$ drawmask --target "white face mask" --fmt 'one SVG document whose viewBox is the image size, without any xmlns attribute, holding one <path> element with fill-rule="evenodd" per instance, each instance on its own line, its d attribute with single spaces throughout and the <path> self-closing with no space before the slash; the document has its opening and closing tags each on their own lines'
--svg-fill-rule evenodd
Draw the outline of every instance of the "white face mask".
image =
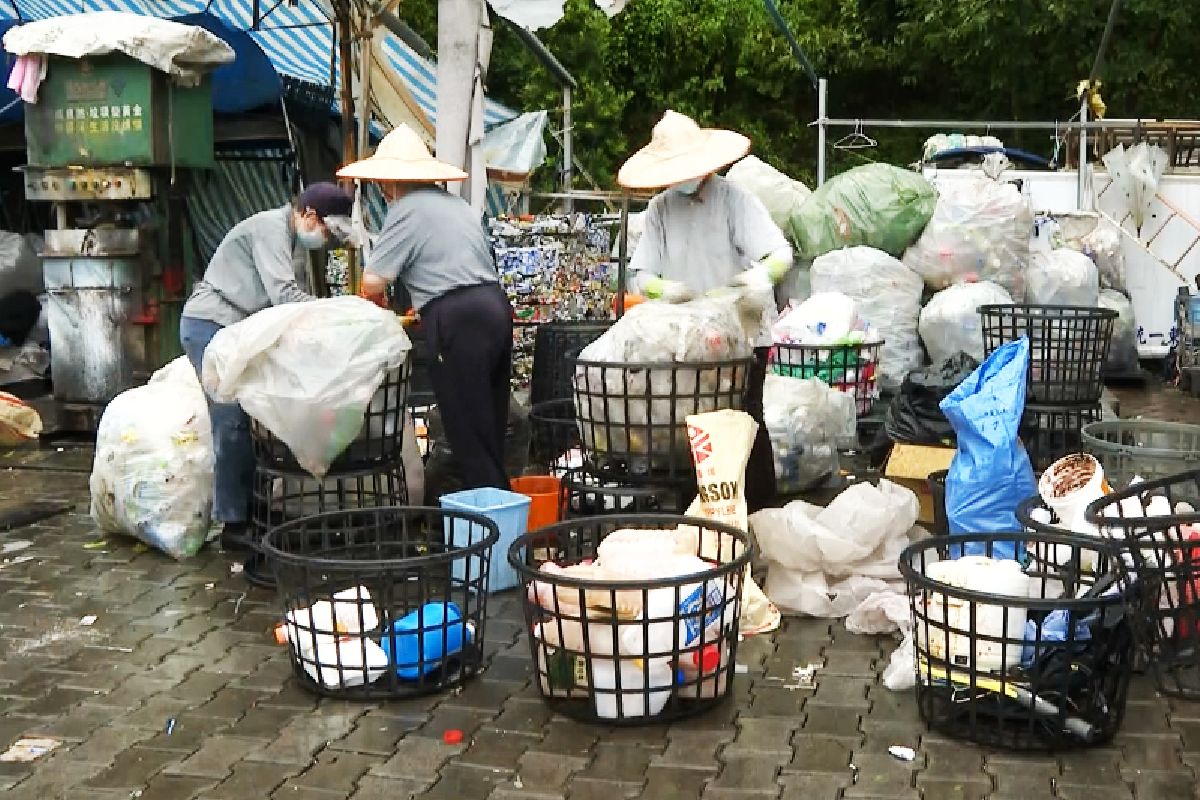
<svg viewBox="0 0 1200 800">
<path fill-rule="evenodd" d="M 691 196 L 696 194 L 704 181 L 704 177 L 673 185 L 669 190 Z"/>
</svg>

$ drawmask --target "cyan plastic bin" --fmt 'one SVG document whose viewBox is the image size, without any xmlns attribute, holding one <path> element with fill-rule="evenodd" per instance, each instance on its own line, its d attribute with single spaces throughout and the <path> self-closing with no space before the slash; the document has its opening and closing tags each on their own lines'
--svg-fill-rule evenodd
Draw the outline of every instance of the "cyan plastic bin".
<svg viewBox="0 0 1200 800">
<path fill-rule="evenodd" d="M 531 501 L 530 497 L 510 491 L 492 488 L 479 488 L 456 492 L 441 496 L 440 503 L 443 508 L 459 511 L 478 513 L 494 521 L 499 529 L 500 538 L 491 549 L 488 588 L 490 594 L 519 586 L 519 580 L 516 572 L 508 565 L 507 556 L 510 545 L 519 537 L 526 533 Z M 461 520 L 446 520 L 446 536 L 449 543 L 455 546 L 465 546 L 469 541 L 469 523 Z M 453 578 L 460 580 L 465 578 L 466 560 L 456 559 L 453 565 Z"/>
</svg>

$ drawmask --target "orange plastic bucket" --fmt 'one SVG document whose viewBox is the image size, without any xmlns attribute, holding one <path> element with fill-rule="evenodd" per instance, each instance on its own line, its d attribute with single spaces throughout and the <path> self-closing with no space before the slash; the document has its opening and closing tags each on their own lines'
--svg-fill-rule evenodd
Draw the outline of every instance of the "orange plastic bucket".
<svg viewBox="0 0 1200 800">
<path fill-rule="evenodd" d="M 511 480 L 512 491 L 528 496 L 531 500 L 527 529 L 531 531 L 560 521 L 560 505 L 561 483 L 560 479 L 552 476 L 524 476 Z"/>
</svg>

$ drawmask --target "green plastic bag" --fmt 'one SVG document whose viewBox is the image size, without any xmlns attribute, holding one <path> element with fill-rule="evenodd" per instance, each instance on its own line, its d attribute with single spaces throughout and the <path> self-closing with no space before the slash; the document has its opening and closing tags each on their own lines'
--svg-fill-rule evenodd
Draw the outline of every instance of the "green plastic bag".
<svg viewBox="0 0 1200 800">
<path fill-rule="evenodd" d="M 813 259 L 845 247 L 868 246 L 898 257 L 918 238 L 933 214 L 936 198 L 935 188 L 920 174 L 885 164 L 871 164 L 855 168 L 833 178 L 811 194 L 790 220 L 790 233 L 805 258 Z"/>
</svg>

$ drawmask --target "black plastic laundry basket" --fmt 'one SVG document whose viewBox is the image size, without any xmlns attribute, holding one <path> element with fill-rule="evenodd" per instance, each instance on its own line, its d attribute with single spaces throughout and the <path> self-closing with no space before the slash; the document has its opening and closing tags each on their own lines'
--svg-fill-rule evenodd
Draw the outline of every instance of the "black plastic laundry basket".
<svg viewBox="0 0 1200 800">
<path fill-rule="evenodd" d="M 791 343 L 775 344 L 770 351 L 770 371 L 777 375 L 799 378 L 818 378 L 829 386 L 851 394 L 855 397 L 858 416 L 868 415 L 879 393 L 877 385 L 880 355 L 884 342 L 882 341 L 839 345 L 811 345 Z"/>
<path fill-rule="evenodd" d="M 1104 744 L 1112 739 L 1122 722 L 1132 666 L 1134 640 L 1111 549 L 1099 538 L 1031 533 L 936 536 L 908 546 L 898 562 L 911 598 L 918 710 L 929 728 L 959 739 L 992 746 L 1035 751 L 1058 750 Z M 1008 567 L 970 567 L 950 560 L 962 553 L 1009 558 Z M 1049 561 L 1036 560 L 1023 570 L 1010 556 L 1026 561 L 1026 548 L 1051 553 Z"/>
<path fill-rule="evenodd" d="M 529 417 L 530 421 L 531 439 L 530 465 L 540 474 L 554 474 L 563 469 L 566 455 L 581 445 L 574 400 L 569 398 L 539 402 L 532 406 Z"/>
<path fill-rule="evenodd" d="M 642 482 L 672 485 L 696 480 L 685 422 L 688 415 L 728 409 L 742 410 L 752 358 L 704 363 L 611 363 L 577 360 L 574 381 L 576 406 L 585 456 L 598 473 L 626 482 Z"/>
<path fill-rule="evenodd" d="M 1098 404 L 1104 387 L 1103 372 L 1108 355 L 1114 324 L 1118 317 L 1117 311 L 1095 307 L 1013 304 L 980 306 L 984 349 L 989 355 L 1003 345 L 1026 335 L 1030 343 L 1030 361 L 1026 402 L 1036 405 L 1081 405 Z"/>
<path fill-rule="evenodd" d="M 642 484 L 628 485 L 594 473 L 590 468 L 585 466 L 570 471 L 562 479 L 562 505 L 559 516 L 563 519 L 574 519 L 616 514 L 667 513 L 682 513 L 686 508 L 685 501 L 677 487 L 660 487 Z"/>
<path fill-rule="evenodd" d="M 541 403 L 570 397 L 572 392 L 572 378 L 575 360 L 583 349 L 597 339 L 613 325 L 612 320 L 557 320 L 538 325 L 535 334 L 530 385 L 530 403 L 536 406 Z"/>
<path fill-rule="evenodd" d="M 1194 471 L 1137 484 L 1101 498 L 1089 506 L 1084 517 L 1120 548 L 1124 557 L 1117 562 L 1128 584 L 1136 584 L 1141 601 L 1130 608 L 1142 643 L 1150 653 L 1150 663 L 1162 694 L 1193 701 L 1200 700 L 1200 514 L 1196 510 L 1200 493 L 1200 471 Z"/>
<path fill-rule="evenodd" d="M 1039 474 L 1049 468 L 1054 462 L 1067 455 L 1080 452 L 1082 448 L 1082 431 L 1084 427 L 1104 418 L 1101 405 L 1065 406 L 1042 406 L 1027 404 L 1020 425 L 1019 434 L 1029 456 L 1034 471 Z"/>
<path fill-rule="evenodd" d="M 276 580 L 293 670 L 302 685 L 317 694 L 348 699 L 373 700 L 410 697 L 454 688 L 478 673 L 483 659 L 490 552 L 500 535 L 496 524 L 482 515 L 434 508 L 392 507 L 333 512 L 304 518 L 270 530 L 263 547 Z"/>
<path fill-rule="evenodd" d="M 409 377 L 412 367 L 411 351 L 410 356 L 401 367 L 386 374 L 384 380 L 374 394 L 357 437 L 331 463 L 328 474 L 357 471 L 389 465 L 401 459 L 406 418 L 408 406 Z M 251 434 L 257 463 L 278 470 L 294 472 L 303 472 L 288 446 L 257 420 L 251 419 Z M 337 424 L 331 415 L 330 426 Z"/>
<path fill-rule="evenodd" d="M 522 579 L 522 598 L 538 692 L 554 711 L 582 721 L 611 725 L 657 725 L 708 711 L 728 698 L 735 678 L 741 600 L 745 568 L 753 556 L 753 546 L 745 533 L 710 521 L 665 515 L 617 515 L 559 523 L 521 537 L 509 549 L 508 558 Z M 589 580 L 546 568 L 551 561 L 561 567 L 583 564 L 598 556 L 598 545 L 617 530 L 632 530 L 644 536 L 673 537 L 679 525 L 695 525 L 694 551 L 707 565 L 693 573 L 670 579 L 605 581 Z M 629 569 L 643 569 L 648 563 L 642 560 Z M 659 540 L 669 555 L 672 543 Z M 653 562 L 661 566 L 666 555 Z M 695 543 L 710 543 L 711 550 Z"/>
</svg>

